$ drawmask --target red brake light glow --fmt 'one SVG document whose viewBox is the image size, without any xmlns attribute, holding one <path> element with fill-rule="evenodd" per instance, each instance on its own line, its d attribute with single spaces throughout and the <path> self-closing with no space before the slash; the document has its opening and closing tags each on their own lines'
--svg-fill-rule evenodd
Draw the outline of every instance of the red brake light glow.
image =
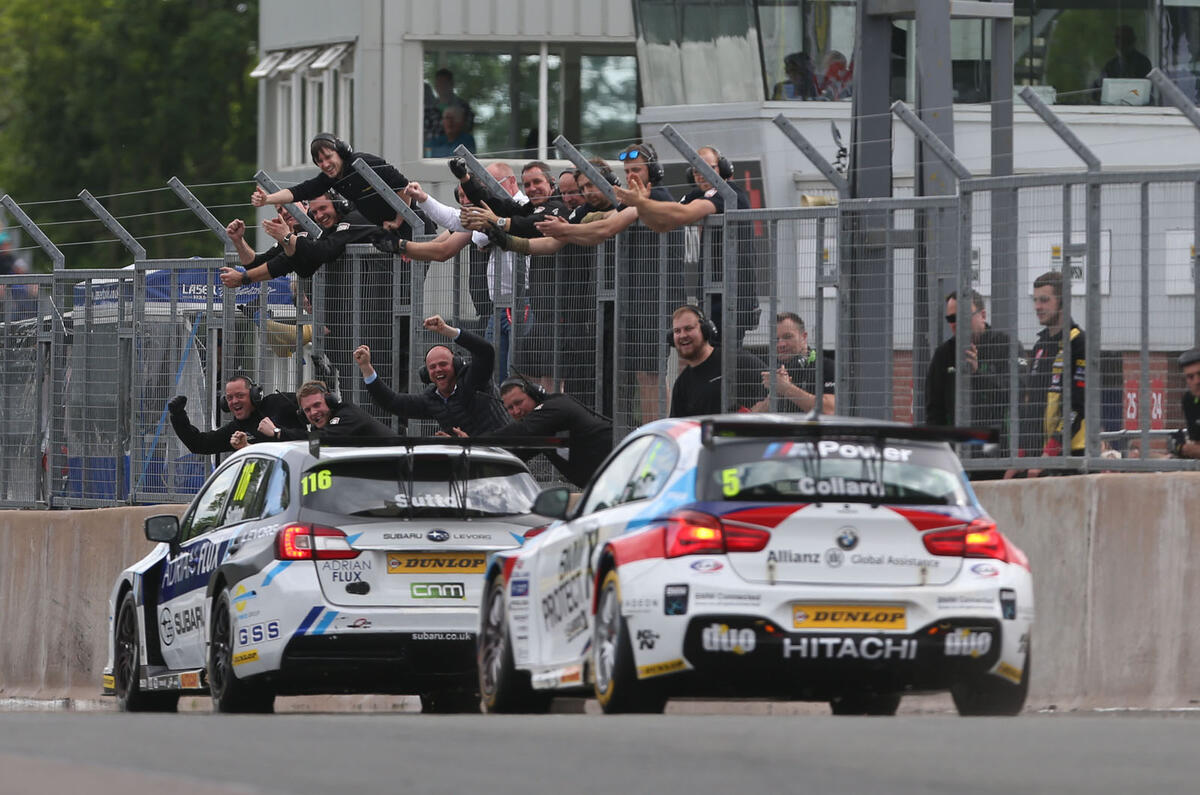
<svg viewBox="0 0 1200 795">
<path fill-rule="evenodd" d="M 770 532 L 761 529 L 723 524 L 717 517 L 696 511 L 682 511 L 666 519 L 664 538 L 664 551 L 667 558 L 701 554 L 724 554 L 728 552 L 749 552 L 762 550 L 770 539 Z"/>
<path fill-rule="evenodd" d="M 1010 553 L 1008 543 L 992 521 L 977 519 L 966 525 L 950 529 L 927 532 L 923 537 L 924 546 L 933 555 L 975 558 L 990 558 L 1008 562 L 1018 562 Z"/>
<path fill-rule="evenodd" d="M 359 557 L 360 551 L 351 547 L 345 533 L 338 529 L 316 525 L 290 524 L 279 531 L 276 536 L 276 559 L 289 560 L 348 559 Z"/>
</svg>

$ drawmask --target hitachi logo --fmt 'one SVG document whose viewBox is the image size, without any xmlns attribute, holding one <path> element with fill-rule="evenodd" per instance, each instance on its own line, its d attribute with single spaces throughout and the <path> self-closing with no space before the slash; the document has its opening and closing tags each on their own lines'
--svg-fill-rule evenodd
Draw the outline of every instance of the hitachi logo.
<svg viewBox="0 0 1200 795">
<path fill-rule="evenodd" d="M 917 643 L 916 639 L 896 638 L 883 638 L 871 636 L 859 638 L 845 637 L 808 637 L 794 638 L 784 636 L 782 650 L 784 659 L 790 659 L 794 656 L 801 659 L 862 659 L 869 660 L 885 659 L 915 660 L 917 652 Z"/>
</svg>

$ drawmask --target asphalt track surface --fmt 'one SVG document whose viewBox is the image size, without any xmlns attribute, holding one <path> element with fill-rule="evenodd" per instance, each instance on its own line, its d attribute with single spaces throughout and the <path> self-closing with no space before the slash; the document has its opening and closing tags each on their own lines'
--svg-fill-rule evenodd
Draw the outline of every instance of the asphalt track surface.
<svg viewBox="0 0 1200 795">
<path fill-rule="evenodd" d="M 0 713 L 0 793 L 96 795 L 250 793 L 551 793 L 688 793 L 888 793 L 1200 793 L 1200 714 L 1036 715 L 1005 719 L 964 719 L 946 714 L 853 719 L 819 715 L 513 716 L 427 716 L 411 713 L 228 716 L 201 714 L 155 716 L 96 713 Z"/>
</svg>

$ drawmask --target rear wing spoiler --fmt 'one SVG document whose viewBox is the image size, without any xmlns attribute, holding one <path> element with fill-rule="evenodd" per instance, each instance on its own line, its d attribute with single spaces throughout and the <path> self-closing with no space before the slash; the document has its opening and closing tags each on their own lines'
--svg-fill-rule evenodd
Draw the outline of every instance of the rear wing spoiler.
<svg viewBox="0 0 1200 795">
<path fill-rule="evenodd" d="M 816 439 L 827 437 L 845 437 L 868 438 L 876 441 L 899 440 L 956 443 L 981 446 L 999 443 L 999 430 L 992 428 L 975 428 L 940 426 L 892 425 L 873 425 L 860 423 L 830 422 L 816 420 L 789 422 L 753 422 L 707 419 L 701 421 L 701 442 L 708 447 L 723 439 L 783 438 Z"/>
<path fill-rule="evenodd" d="M 466 451 L 473 447 L 497 447 L 509 450 L 544 450 L 561 448 L 569 445 L 569 434 L 544 437 L 505 435 L 466 437 L 444 436 L 408 436 L 404 435 L 339 437 L 329 440 L 323 439 L 320 431 L 310 431 L 308 440 L 309 452 L 314 458 L 319 458 L 321 447 L 368 447 L 397 446 L 412 449 L 423 446 L 441 446 L 462 447 Z"/>
</svg>

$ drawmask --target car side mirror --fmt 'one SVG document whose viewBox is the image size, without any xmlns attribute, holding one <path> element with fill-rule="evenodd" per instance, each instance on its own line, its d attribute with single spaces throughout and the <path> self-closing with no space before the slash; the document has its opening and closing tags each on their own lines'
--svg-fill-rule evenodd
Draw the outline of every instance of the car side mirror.
<svg viewBox="0 0 1200 795">
<path fill-rule="evenodd" d="M 179 520 L 177 516 L 171 515 L 156 515 L 144 519 L 144 530 L 146 538 L 151 541 L 166 543 L 174 543 L 177 539 L 179 532 Z"/>
<path fill-rule="evenodd" d="M 571 493 L 569 488 L 560 486 L 546 489 L 539 493 L 534 502 L 532 509 L 533 513 L 555 519 L 565 519 L 567 516 Z"/>
</svg>

